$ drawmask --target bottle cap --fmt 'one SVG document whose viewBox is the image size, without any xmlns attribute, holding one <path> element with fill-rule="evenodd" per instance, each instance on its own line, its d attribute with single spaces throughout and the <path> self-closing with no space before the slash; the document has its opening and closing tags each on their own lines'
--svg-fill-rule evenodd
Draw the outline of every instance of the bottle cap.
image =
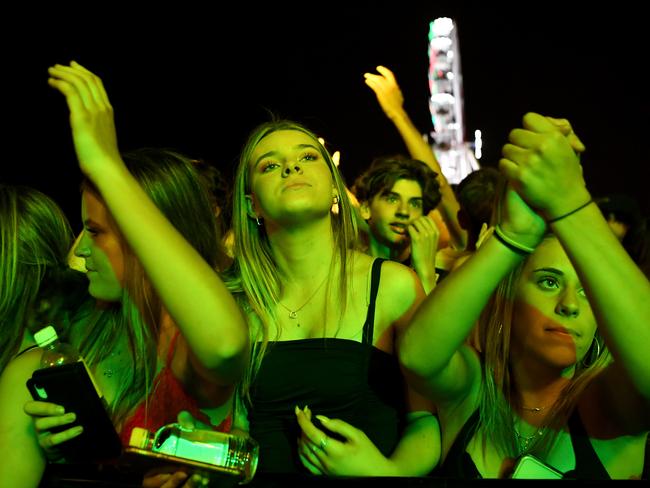
<svg viewBox="0 0 650 488">
<path fill-rule="evenodd" d="M 134 427 L 131 433 L 129 441 L 129 446 L 138 448 L 143 449 L 147 449 L 150 434 L 148 430 L 143 428 L 138 427 Z"/>
<path fill-rule="evenodd" d="M 35 333 L 34 338 L 37 343 L 39 347 L 44 347 L 58 339 L 58 336 L 56 330 L 52 325 L 48 325 Z"/>
</svg>

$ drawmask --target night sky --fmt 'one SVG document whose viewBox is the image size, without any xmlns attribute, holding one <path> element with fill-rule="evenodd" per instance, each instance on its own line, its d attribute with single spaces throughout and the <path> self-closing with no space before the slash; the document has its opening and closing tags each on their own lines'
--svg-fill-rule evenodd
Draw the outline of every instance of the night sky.
<svg viewBox="0 0 650 488">
<path fill-rule="evenodd" d="M 472 137 L 475 129 L 483 131 L 484 153 L 480 165 L 495 166 L 509 130 L 519 125 L 526 110 L 569 119 L 588 149 L 582 158 L 588 185 L 595 196 L 622 191 L 636 197 L 646 212 L 650 211 L 647 183 L 648 98 L 646 25 L 639 7 L 631 2 L 610 2 L 609 6 L 594 7 L 592 2 L 475 2 L 351 2 L 279 2 L 280 7 L 243 2 L 228 6 L 232 13 L 224 12 L 226 2 L 215 3 L 215 13 L 207 7 L 177 9 L 114 9 L 102 14 L 87 14 L 85 20 L 59 10 L 31 12 L 29 4 L 20 8 L 25 11 L 4 17 L 6 28 L 0 33 L 4 56 L 4 157 L 0 167 L 0 180 L 35 186 L 59 201 L 76 229 L 80 228 L 78 183 L 79 179 L 63 97 L 47 85 L 47 67 L 75 59 L 102 77 L 115 110 L 119 142 L 122 151 L 141 146 L 166 146 L 209 161 L 230 178 L 239 150 L 250 128 L 267 119 L 269 111 L 303 122 L 322 135 L 332 151 L 341 150 L 341 170 L 349 184 L 374 156 L 406 151 L 396 131 L 381 110 L 372 91 L 363 83 L 363 73 L 382 63 L 393 70 L 404 93 L 406 109 L 422 133 L 433 130 L 428 105 L 428 25 L 435 17 L 450 16 L 457 22 L 463 80 L 466 134 Z"/>
</svg>

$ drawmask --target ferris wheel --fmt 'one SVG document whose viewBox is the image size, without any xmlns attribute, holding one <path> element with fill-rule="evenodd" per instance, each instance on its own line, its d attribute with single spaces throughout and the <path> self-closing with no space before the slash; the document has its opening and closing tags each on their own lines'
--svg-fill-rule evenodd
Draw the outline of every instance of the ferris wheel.
<svg viewBox="0 0 650 488">
<path fill-rule="evenodd" d="M 441 17 L 430 22 L 429 39 L 429 68 L 428 75 L 430 94 L 429 106 L 434 129 L 430 135 L 433 140 L 432 146 L 444 175 L 451 184 L 457 184 L 468 174 L 479 168 L 481 145 L 480 131 L 475 131 L 474 152 L 465 139 L 465 129 L 463 119 L 463 103 L 462 78 L 459 47 L 456 23 L 451 18 Z"/>
</svg>

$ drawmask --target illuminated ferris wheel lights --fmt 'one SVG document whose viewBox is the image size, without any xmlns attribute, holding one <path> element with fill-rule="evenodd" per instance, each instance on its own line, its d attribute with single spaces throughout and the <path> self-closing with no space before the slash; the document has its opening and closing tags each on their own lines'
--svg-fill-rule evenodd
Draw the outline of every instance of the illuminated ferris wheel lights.
<svg viewBox="0 0 650 488">
<path fill-rule="evenodd" d="M 449 36 L 454 27 L 453 19 L 446 17 L 440 17 L 433 20 L 430 24 L 430 40 L 432 37 L 445 36 Z"/>
<path fill-rule="evenodd" d="M 478 161 L 482 156 L 482 134 L 481 130 L 475 130 L 474 133 L 474 139 L 475 137 L 474 146 L 474 153 L 475 157 Z"/>
</svg>

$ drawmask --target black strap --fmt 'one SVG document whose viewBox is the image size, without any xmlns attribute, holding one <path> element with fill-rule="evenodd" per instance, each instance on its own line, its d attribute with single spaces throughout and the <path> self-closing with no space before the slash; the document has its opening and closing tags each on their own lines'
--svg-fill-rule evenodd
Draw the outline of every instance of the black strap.
<svg viewBox="0 0 650 488">
<path fill-rule="evenodd" d="M 577 409 L 574 409 L 568 420 L 569 431 L 575 457 L 575 468 L 564 475 L 565 478 L 586 479 L 611 479 L 592 446 L 587 433 L 581 420 Z"/>
<path fill-rule="evenodd" d="M 444 462 L 437 468 L 435 472 L 438 476 L 454 478 L 469 479 L 479 479 L 481 476 L 470 455 L 466 450 L 469 443 L 476 432 L 480 418 L 479 409 L 476 409 L 464 424 L 451 446 Z"/>
<path fill-rule="evenodd" d="M 362 343 L 372 345 L 373 341 L 375 306 L 379 285 L 381 269 L 381 264 L 387 259 L 383 258 L 376 258 L 372 264 L 371 275 L 371 282 L 370 297 L 366 320 L 364 324 L 363 330 Z"/>
</svg>

